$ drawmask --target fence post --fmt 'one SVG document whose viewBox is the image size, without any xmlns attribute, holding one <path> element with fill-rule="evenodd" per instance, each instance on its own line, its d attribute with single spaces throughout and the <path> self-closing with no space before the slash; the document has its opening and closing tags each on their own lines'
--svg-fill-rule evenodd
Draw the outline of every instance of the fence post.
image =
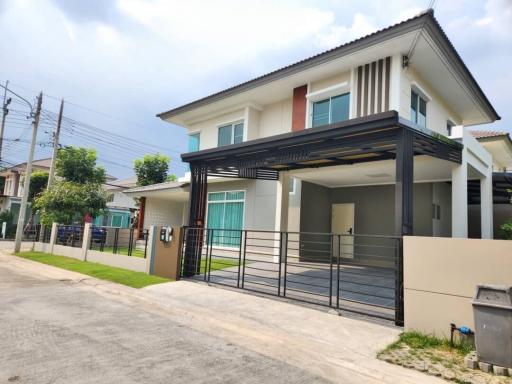
<svg viewBox="0 0 512 384">
<path fill-rule="evenodd" d="M 154 262 L 155 248 L 155 237 L 157 232 L 156 228 L 158 228 L 154 225 L 151 225 L 148 230 L 146 243 L 147 241 L 146 260 L 146 267 L 145 272 L 148 274 L 152 274 L 153 270 L 152 266 Z"/>
<path fill-rule="evenodd" d="M 91 240 L 92 233 L 91 228 L 91 223 L 85 223 L 82 238 L 82 245 L 81 250 L 82 248 L 81 257 L 83 261 L 87 261 L 87 254 L 88 250 Z"/>
<path fill-rule="evenodd" d="M 404 297 L 403 274 L 403 237 L 396 240 L 396 254 L 395 287 L 395 325 L 400 326 L 404 326 Z"/>
<path fill-rule="evenodd" d="M 51 231 L 49 248 L 50 254 L 53 254 L 55 242 L 56 242 L 57 235 L 58 229 L 58 223 L 53 222 L 52 224 Z"/>
</svg>

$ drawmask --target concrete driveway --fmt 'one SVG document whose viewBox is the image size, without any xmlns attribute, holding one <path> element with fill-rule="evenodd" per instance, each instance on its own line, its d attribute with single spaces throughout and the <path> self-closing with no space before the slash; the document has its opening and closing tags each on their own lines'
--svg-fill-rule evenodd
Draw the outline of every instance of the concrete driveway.
<svg viewBox="0 0 512 384">
<path fill-rule="evenodd" d="M 441 383 L 441 380 L 376 360 L 374 354 L 397 336 L 399 329 L 364 321 L 336 316 L 312 309 L 268 299 L 185 281 L 154 286 L 139 290 L 117 285 L 0 253 L 0 369 L 0 382 L 35 383 L 259 383 L 431 383 Z"/>
</svg>

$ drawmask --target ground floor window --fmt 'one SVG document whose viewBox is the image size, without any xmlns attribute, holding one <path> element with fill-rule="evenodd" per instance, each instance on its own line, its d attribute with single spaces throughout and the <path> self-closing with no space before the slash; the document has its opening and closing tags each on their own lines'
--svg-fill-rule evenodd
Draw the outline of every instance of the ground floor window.
<svg viewBox="0 0 512 384">
<path fill-rule="evenodd" d="M 212 192 L 208 194 L 207 228 L 214 229 L 213 234 L 213 245 L 218 246 L 236 247 L 240 245 L 240 231 L 243 227 L 245 191 L 228 191 L 226 192 Z"/>
</svg>

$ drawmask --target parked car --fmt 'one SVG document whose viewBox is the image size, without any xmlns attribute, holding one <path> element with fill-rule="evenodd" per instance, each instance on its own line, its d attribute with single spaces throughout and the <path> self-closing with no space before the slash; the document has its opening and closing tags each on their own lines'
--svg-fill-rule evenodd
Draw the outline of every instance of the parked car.
<svg viewBox="0 0 512 384">
<path fill-rule="evenodd" d="M 84 227 L 77 225 L 71 225 L 67 226 L 59 226 L 57 232 L 57 242 L 69 246 L 73 246 L 78 244 L 82 240 L 83 236 L 83 231 Z M 91 228 L 91 241 L 94 243 L 104 243 L 106 239 L 106 229 L 92 225 Z"/>
</svg>

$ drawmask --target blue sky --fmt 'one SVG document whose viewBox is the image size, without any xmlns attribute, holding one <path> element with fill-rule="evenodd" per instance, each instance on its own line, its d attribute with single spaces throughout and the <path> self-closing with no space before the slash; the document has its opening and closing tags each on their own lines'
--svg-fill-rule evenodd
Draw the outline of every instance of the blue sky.
<svg viewBox="0 0 512 384">
<path fill-rule="evenodd" d="M 225 0 L 200 1 L 126 0 L 111 1 L 95 0 L 0 0 L 0 34 L 2 38 L 0 68 L 0 81 L 11 80 L 12 88 L 32 100 L 39 89 L 56 98 L 46 97 L 43 104 L 47 110 L 57 111 L 60 96 L 77 105 L 66 104 L 65 115 L 96 127 L 166 148 L 173 161 L 171 170 L 181 175 L 185 168 L 179 161 L 178 153 L 186 150 L 185 130 L 160 121 L 155 114 L 246 80 L 369 33 L 414 15 L 427 6 L 427 0 L 371 1 L 328 0 L 324 1 L 247 1 Z M 512 73 L 508 68 L 512 58 L 512 0 L 452 0 L 437 2 L 435 14 L 451 40 L 501 116 L 503 121 L 482 128 L 511 131 Z M 134 153 L 99 148 L 99 154 L 110 174 L 120 177 L 129 176 Z M 30 133 L 20 124 L 7 127 L 6 137 L 30 139 Z M 26 147 L 21 144 L 7 149 L 4 158 L 24 160 Z M 82 144 L 80 138 L 68 135 L 68 144 Z M 48 154 L 49 148 L 38 148 L 39 157 Z M 47 140 L 48 135 L 42 128 L 39 141 Z"/>
</svg>

